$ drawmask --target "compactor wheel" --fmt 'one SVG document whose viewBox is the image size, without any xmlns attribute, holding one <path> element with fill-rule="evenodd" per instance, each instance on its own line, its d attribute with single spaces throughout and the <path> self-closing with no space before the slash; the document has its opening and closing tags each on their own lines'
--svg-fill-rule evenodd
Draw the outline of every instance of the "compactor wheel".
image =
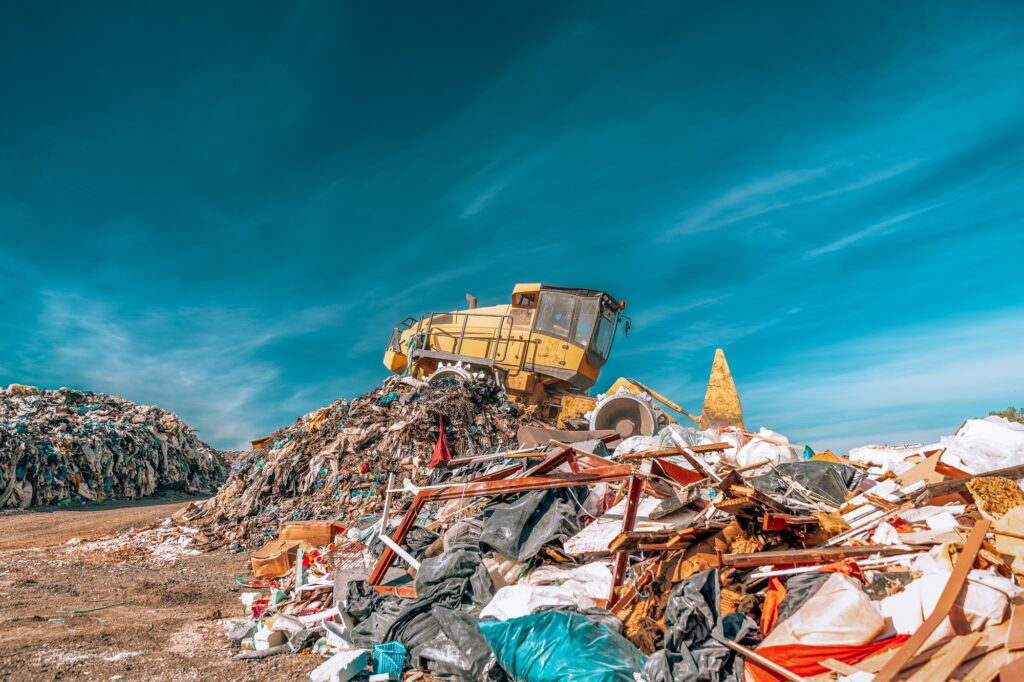
<svg viewBox="0 0 1024 682">
<path fill-rule="evenodd" d="M 434 382 L 440 379 L 452 377 L 459 377 L 466 381 L 483 379 L 486 375 L 481 371 L 475 371 L 471 365 L 459 362 L 448 364 L 444 363 L 440 363 L 433 373 L 427 377 L 427 382 Z"/>
<path fill-rule="evenodd" d="M 652 436 L 664 423 L 664 414 L 654 405 L 652 397 L 645 393 L 635 394 L 622 387 L 618 392 L 599 396 L 598 402 L 588 415 L 590 430 L 616 430 L 623 438 L 638 435 Z"/>
</svg>

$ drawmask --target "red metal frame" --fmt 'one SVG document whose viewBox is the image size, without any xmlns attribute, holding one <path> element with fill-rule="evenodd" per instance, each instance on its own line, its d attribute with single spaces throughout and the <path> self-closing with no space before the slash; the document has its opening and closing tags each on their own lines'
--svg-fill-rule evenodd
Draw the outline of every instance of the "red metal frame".
<svg viewBox="0 0 1024 682">
<path fill-rule="evenodd" d="M 639 498 L 644 486 L 645 480 L 643 476 L 630 476 L 628 482 L 628 491 L 626 497 L 626 507 L 622 523 L 621 533 L 626 533 L 633 530 L 635 523 Z M 615 555 L 612 586 L 609 596 L 609 608 L 613 608 L 618 599 L 618 588 L 622 585 L 628 566 L 629 551 L 617 551 Z"/>
<path fill-rule="evenodd" d="M 506 478 L 520 469 L 522 465 L 515 465 L 464 483 L 458 483 L 447 487 L 418 491 L 392 538 L 397 545 L 403 543 L 426 503 L 473 497 L 500 496 L 533 490 L 554 489 L 621 480 L 628 481 L 627 507 L 623 523 L 623 531 L 632 530 L 635 521 L 637 503 L 648 476 L 638 473 L 630 464 L 615 464 L 580 470 L 572 447 L 568 447 L 556 452 L 521 477 Z M 367 581 L 380 592 L 409 597 L 416 595 L 412 588 L 380 585 L 397 556 L 393 549 L 386 546 Z M 621 551 L 616 557 L 616 568 L 610 603 L 614 603 L 616 591 L 624 576 L 629 554 Z M 549 473 L 566 462 L 577 465 L 578 473 Z"/>
</svg>

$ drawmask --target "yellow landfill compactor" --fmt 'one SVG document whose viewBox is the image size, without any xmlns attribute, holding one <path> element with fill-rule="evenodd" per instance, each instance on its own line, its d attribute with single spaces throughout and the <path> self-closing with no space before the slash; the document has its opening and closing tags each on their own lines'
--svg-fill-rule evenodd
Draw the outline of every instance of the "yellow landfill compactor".
<svg viewBox="0 0 1024 682">
<path fill-rule="evenodd" d="M 482 374 L 496 378 L 511 398 L 528 406 L 537 406 L 541 416 L 554 417 L 560 408 L 563 395 L 584 395 L 596 382 L 601 368 L 607 361 L 625 304 L 602 291 L 535 284 L 516 284 L 509 304 L 478 308 L 471 296 L 469 309 L 442 313 L 427 313 L 417 318 L 408 318 L 394 328 L 383 361 L 391 372 L 428 380 L 458 376 L 468 379 Z"/>
<path fill-rule="evenodd" d="M 694 421 L 701 428 L 730 425 L 742 426 L 742 407 L 723 352 L 717 349 L 702 413 L 696 417 L 636 379 L 621 377 L 605 392 L 595 398 L 587 395 L 608 358 L 619 323 L 623 320 L 627 334 L 631 321 L 621 313 L 626 305 L 602 291 L 537 284 L 516 284 L 510 304 L 478 308 L 474 297 L 467 296 L 470 308 L 459 311 L 427 314 L 405 320 L 394 327 L 383 362 L 394 373 L 432 381 L 447 377 L 478 378 L 485 375 L 497 379 L 511 399 L 537 410 L 537 417 L 556 422 L 559 428 L 601 430 L 614 429 L 624 436 L 651 435 L 675 419 L 659 407 L 658 403 Z"/>
</svg>

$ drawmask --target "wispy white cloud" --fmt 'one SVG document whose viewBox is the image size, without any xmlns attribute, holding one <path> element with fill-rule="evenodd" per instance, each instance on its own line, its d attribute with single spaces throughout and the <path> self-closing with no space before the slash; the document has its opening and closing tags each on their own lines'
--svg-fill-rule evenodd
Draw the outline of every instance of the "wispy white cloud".
<svg viewBox="0 0 1024 682">
<path fill-rule="evenodd" d="M 46 291 L 38 321 L 38 335 L 46 350 L 45 361 L 25 361 L 41 375 L 54 377 L 62 384 L 119 395 L 133 401 L 154 404 L 177 413 L 199 431 L 202 438 L 222 446 L 240 447 L 269 428 L 263 408 L 281 376 L 277 364 L 260 358 L 259 351 L 270 344 L 314 331 L 324 324 L 334 323 L 348 310 L 344 305 L 302 309 L 277 320 L 263 320 L 244 311 L 213 308 L 190 308 L 149 312 L 137 317 L 111 306 L 74 294 Z"/>
<path fill-rule="evenodd" d="M 626 349 L 616 350 L 617 358 L 637 356 L 673 357 L 699 350 L 713 349 L 717 346 L 726 346 L 751 336 L 760 331 L 779 323 L 782 318 L 766 318 L 754 321 L 727 321 L 716 319 L 700 319 L 672 327 L 671 334 L 665 334 L 664 329 L 654 334 L 660 337 L 656 340 L 632 345 Z"/>
<path fill-rule="evenodd" d="M 957 318 L 877 333 L 808 351 L 802 358 L 761 374 L 755 382 L 739 382 L 746 412 L 760 423 L 780 430 L 800 426 L 800 431 L 786 434 L 798 440 L 813 440 L 824 446 L 845 447 L 888 439 L 881 442 L 932 441 L 956 428 L 962 419 L 977 416 L 1019 400 L 1024 380 L 1024 346 L 1016 341 L 1024 336 L 1024 307 L 991 314 Z"/>
<path fill-rule="evenodd" d="M 485 188 L 462 210 L 461 217 L 465 218 L 473 216 L 479 213 L 487 207 L 496 196 L 509 186 L 511 180 L 501 180 Z"/>
<path fill-rule="evenodd" d="M 695 297 L 689 296 L 681 300 L 646 308 L 632 315 L 633 323 L 638 326 L 653 325 L 668 320 L 687 320 L 687 314 L 695 310 L 711 307 L 735 295 L 734 293 L 728 292 L 715 295 L 699 295 Z"/>
<path fill-rule="evenodd" d="M 943 203 L 901 213 L 888 219 L 872 224 L 867 227 L 842 237 L 820 247 L 807 251 L 804 256 L 805 259 L 813 259 L 826 254 L 838 251 L 857 243 L 871 236 L 887 232 L 893 227 L 910 220 L 919 215 L 925 213 L 946 204 Z"/>
<path fill-rule="evenodd" d="M 524 180 L 556 152 L 558 144 L 542 144 L 532 135 L 526 135 L 492 152 L 475 170 L 463 175 L 448 192 L 448 200 L 455 204 L 459 217 L 463 219 L 471 218 L 483 212 L 506 191 Z"/>
<path fill-rule="evenodd" d="M 753 217 L 785 206 L 785 202 L 778 202 L 775 197 L 778 193 L 804 185 L 815 179 L 823 177 L 828 171 L 828 167 L 822 167 L 795 171 L 783 171 L 772 174 L 766 177 L 753 180 L 727 190 L 713 199 L 693 209 L 681 222 L 668 232 L 668 236 L 673 236 L 693 233 L 724 226 L 746 218 Z"/>
<path fill-rule="evenodd" d="M 835 164 L 795 171 L 780 171 L 732 188 L 690 212 L 685 219 L 667 232 L 670 237 L 717 229 L 775 212 L 856 192 L 873 187 L 907 172 L 919 164 L 917 159 L 897 163 L 849 181 L 850 169 L 847 164 L 839 165 Z"/>
</svg>

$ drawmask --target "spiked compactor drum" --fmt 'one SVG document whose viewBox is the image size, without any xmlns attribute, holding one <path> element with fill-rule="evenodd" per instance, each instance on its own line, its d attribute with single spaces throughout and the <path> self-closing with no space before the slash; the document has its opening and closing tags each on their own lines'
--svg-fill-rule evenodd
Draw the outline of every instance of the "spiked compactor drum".
<svg viewBox="0 0 1024 682">
<path fill-rule="evenodd" d="M 589 421 L 591 430 L 614 430 L 624 437 L 639 435 L 654 435 L 665 422 L 665 415 L 653 402 L 653 398 L 645 393 L 638 394 L 621 387 L 617 392 L 600 396 L 590 416 Z"/>
</svg>

